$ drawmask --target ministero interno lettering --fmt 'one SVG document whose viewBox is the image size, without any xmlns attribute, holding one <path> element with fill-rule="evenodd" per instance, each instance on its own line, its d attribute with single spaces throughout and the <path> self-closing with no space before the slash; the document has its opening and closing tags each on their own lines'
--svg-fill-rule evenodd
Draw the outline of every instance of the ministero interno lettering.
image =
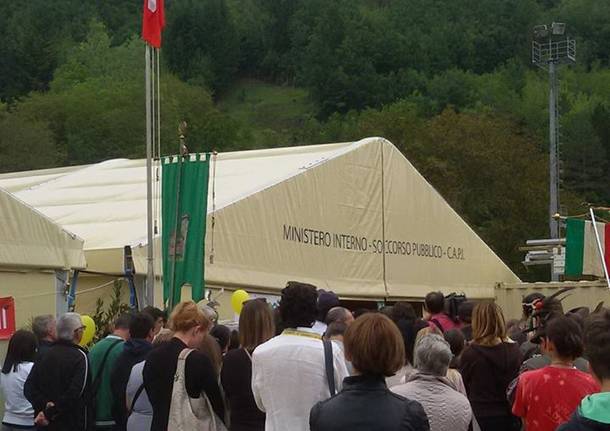
<svg viewBox="0 0 610 431">
<path fill-rule="evenodd" d="M 445 258 L 451 260 L 465 260 L 464 248 L 451 245 L 444 246 L 436 244 L 396 240 L 369 239 L 364 236 L 357 236 L 350 234 L 339 233 L 289 225 L 283 225 L 283 240 L 300 243 L 306 245 L 328 248 L 332 248 L 379 254 L 393 255 L 414 256 L 441 259 Z"/>
</svg>

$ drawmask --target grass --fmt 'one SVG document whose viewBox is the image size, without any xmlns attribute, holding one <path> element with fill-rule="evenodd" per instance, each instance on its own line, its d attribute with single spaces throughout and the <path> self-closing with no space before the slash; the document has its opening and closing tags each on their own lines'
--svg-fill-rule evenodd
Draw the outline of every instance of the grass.
<svg viewBox="0 0 610 431">
<path fill-rule="evenodd" d="M 315 112 L 314 104 L 310 101 L 306 90 L 294 87 L 275 85 L 252 79 L 244 79 L 237 82 L 218 102 L 219 109 L 243 124 L 251 131 L 253 140 L 252 148 L 261 148 L 294 145 L 299 144 L 299 132 L 308 120 L 314 116 Z"/>
</svg>

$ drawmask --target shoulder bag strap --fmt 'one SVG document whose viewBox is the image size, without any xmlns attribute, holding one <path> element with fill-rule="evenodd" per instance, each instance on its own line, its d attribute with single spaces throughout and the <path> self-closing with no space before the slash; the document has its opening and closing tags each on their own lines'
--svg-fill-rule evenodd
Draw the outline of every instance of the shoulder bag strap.
<svg viewBox="0 0 610 431">
<path fill-rule="evenodd" d="M 436 326 L 438 327 L 442 334 L 443 332 L 444 334 L 444 330 L 442 326 L 438 320 L 436 319 L 431 319 L 430 322 L 431 322 Z"/>
<path fill-rule="evenodd" d="M 109 347 L 105 353 L 100 364 L 100 366 L 92 384 L 92 397 L 95 398 L 101 384 L 101 379 L 104 369 L 107 360 L 110 353 L 119 343 L 123 342 L 122 338 L 113 342 Z"/>
<path fill-rule="evenodd" d="M 131 403 L 127 416 L 130 416 L 132 412 L 139 397 L 143 391 L 145 387 L 143 382 L 138 388 Z"/>
<path fill-rule="evenodd" d="M 335 396 L 336 392 L 334 373 L 333 355 L 332 346 L 332 342 L 329 340 L 323 340 L 326 375 L 331 396 Z"/>
<path fill-rule="evenodd" d="M 179 381 L 185 382 L 185 366 L 186 360 L 189 355 L 194 349 L 184 348 L 180 353 L 177 360 L 176 372 L 174 378 L 174 382 Z"/>
</svg>

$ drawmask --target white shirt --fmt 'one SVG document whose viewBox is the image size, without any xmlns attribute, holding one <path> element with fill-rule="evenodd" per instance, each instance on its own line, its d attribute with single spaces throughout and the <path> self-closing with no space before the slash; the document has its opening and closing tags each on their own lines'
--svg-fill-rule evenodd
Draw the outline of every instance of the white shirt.
<svg viewBox="0 0 610 431">
<path fill-rule="evenodd" d="M 33 366 L 33 362 L 24 362 L 17 365 L 17 371 L 11 370 L 8 374 L 0 373 L 0 386 L 5 403 L 5 410 L 3 422 L 11 425 L 30 426 L 34 426 L 34 410 L 31 404 L 25 397 L 23 392 L 25 382 Z"/>
<path fill-rule="evenodd" d="M 319 334 L 319 335 L 323 336 L 327 329 L 327 324 L 321 321 L 316 320 L 313 325 L 311 329 L 311 331 L 312 331 Z"/>
<path fill-rule="evenodd" d="M 265 431 L 309 431 L 309 413 L 314 404 L 331 397 L 326 376 L 323 343 L 317 334 L 310 328 L 297 328 L 298 335 L 284 333 L 257 347 L 253 353 L 252 364 L 252 389 L 257 406 L 266 413 Z M 333 348 L 333 357 L 336 391 L 340 390 L 344 379 L 348 374 L 342 350 Z"/>
</svg>

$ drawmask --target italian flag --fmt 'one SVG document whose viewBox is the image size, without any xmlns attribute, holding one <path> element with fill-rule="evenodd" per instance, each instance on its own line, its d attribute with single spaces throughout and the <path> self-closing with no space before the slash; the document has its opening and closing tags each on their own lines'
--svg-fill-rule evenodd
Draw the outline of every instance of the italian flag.
<svg viewBox="0 0 610 431">
<path fill-rule="evenodd" d="M 604 278 L 604 270 L 602 266 L 594 228 L 592 222 L 578 219 L 567 219 L 566 244 L 566 253 L 565 276 L 574 276 L 589 275 Z M 606 264 L 610 269 L 610 224 L 596 223 L 598 234 L 601 242 L 603 254 Z"/>
</svg>

